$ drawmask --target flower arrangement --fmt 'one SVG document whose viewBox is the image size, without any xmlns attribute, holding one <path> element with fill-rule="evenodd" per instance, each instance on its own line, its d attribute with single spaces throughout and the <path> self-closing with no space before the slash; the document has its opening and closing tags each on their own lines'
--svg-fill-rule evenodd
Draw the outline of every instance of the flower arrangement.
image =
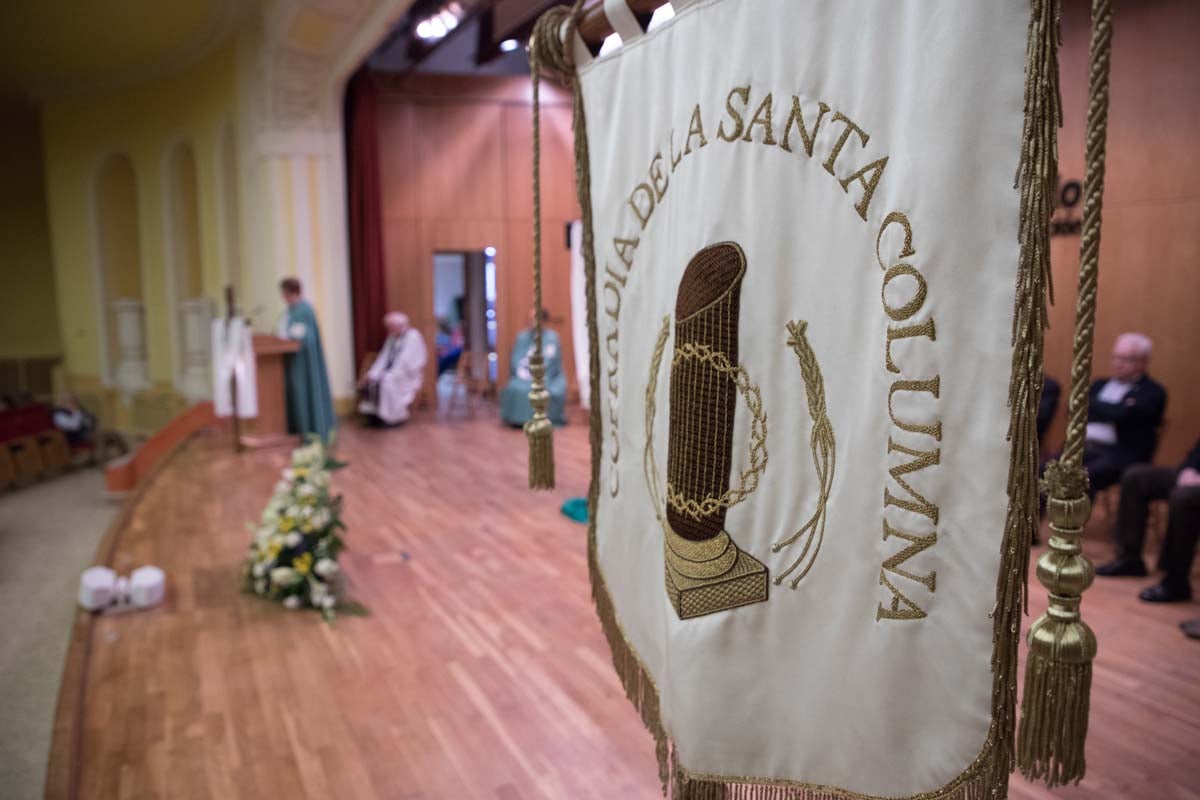
<svg viewBox="0 0 1200 800">
<path fill-rule="evenodd" d="M 313 437 L 293 452 L 290 466 L 284 469 L 258 524 L 250 526 L 254 535 L 244 573 L 246 589 L 257 595 L 281 602 L 288 609 L 317 608 L 327 620 L 332 621 L 339 602 L 339 569 L 336 558 L 344 545 L 338 533 L 345 527 L 340 518 L 342 498 L 330 493 L 330 473 L 344 465 L 331 458 L 321 438 Z"/>
</svg>

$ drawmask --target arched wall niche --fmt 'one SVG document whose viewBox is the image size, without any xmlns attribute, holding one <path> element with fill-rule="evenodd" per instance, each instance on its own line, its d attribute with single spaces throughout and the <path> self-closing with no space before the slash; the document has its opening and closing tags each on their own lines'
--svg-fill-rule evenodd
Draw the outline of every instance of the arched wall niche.
<svg viewBox="0 0 1200 800">
<path fill-rule="evenodd" d="M 177 388 L 191 399 L 203 399 L 209 394 L 210 378 L 209 329 L 213 311 L 211 299 L 204 295 L 198 170 L 194 149 L 189 142 L 179 141 L 169 148 L 166 166 L 167 200 L 167 266 L 170 271 L 168 284 L 172 289 L 175 372 Z"/>
<path fill-rule="evenodd" d="M 132 161 L 125 154 L 110 154 L 102 160 L 96 174 L 95 201 L 98 253 L 101 345 L 106 381 L 125 392 L 133 392 L 150 386 L 147 352 L 137 178 Z"/>
</svg>

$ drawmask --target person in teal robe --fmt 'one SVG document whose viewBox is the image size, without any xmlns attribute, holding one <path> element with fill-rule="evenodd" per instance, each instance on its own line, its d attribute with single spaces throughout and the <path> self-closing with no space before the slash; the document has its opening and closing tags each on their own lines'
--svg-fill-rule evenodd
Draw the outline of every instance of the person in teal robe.
<svg viewBox="0 0 1200 800">
<path fill-rule="evenodd" d="M 287 309 L 280 322 L 278 335 L 300 343 L 300 350 L 286 356 L 286 401 L 289 433 L 305 435 L 316 434 L 327 443 L 336 422 L 317 320 L 311 305 L 302 298 L 301 282 L 294 278 L 286 278 L 279 284 Z"/>
<path fill-rule="evenodd" d="M 532 380 L 529 365 L 534 343 L 531 315 L 530 328 L 520 331 L 514 344 L 510 361 L 510 378 L 501 395 L 500 402 L 501 420 L 509 425 L 521 426 L 532 417 L 532 409 L 528 397 Z M 545 376 L 546 387 L 550 395 L 548 416 L 554 425 L 566 425 L 565 409 L 567 390 L 567 379 L 562 367 L 562 355 L 558 335 L 543 324 L 543 354 L 546 367 Z"/>
</svg>

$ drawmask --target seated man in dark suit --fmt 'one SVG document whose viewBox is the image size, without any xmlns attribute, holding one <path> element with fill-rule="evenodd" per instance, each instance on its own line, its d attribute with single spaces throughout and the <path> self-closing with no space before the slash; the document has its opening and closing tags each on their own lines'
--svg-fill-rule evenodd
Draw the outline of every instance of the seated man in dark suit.
<svg viewBox="0 0 1200 800">
<path fill-rule="evenodd" d="M 1165 573 L 1162 582 L 1141 592 L 1139 597 L 1146 602 L 1172 602 L 1189 600 L 1191 596 L 1189 576 L 1200 531 L 1200 441 L 1198 441 L 1179 468 L 1142 464 L 1131 467 L 1122 479 L 1119 509 L 1114 533 L 1116 556 L 1114 561 L 1097 567 L 1096 573 L 1103 576 L 1144 576 L 1147 571 L 1141 556 L 1149 502 L 1156 500 L 1169 500 L 1169 514 L 1160 567 Z"/>
<path fill-rule="evenodd" d="M 1119 336 L 1114 345 L 1111 359 L 1112 377 L 1094 381 L 1091 387 L 1083 465 L 1088 469 L 1092 494 L 1117 483 L 1126 469 L 1133 464 L 1152 461 L 1167 400 L 1164 388 L 1146 374 L 1152 347 L 1150 338 L 1140 333 L 1126 333 Z"/>
</svg>

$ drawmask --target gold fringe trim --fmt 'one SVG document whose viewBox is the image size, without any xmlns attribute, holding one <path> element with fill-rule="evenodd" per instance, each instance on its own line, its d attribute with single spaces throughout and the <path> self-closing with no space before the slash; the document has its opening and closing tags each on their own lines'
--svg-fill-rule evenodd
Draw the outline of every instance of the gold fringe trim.
<svg viewBox="0 0 1200 800">
<path fill-rule="evenodd" d="M 937 792 L 915 795 L 908 800 L 983 800 L 1007 796 L 1008 778 L 1015 764 L 1016 673 L 1020 622 L 1027 577 L 1030 538 L 1037 524 L 1038 508 L 1035 478 L 1038 453 L 1035 420 L 1042 379 L 1042 350 L 1048 288 L 1050 284 L 1048 227 L 1057 176 L 1057 129 L 1061 124 L 1061 101 L 1058 88 L 1059 0 L 1032 0 L 1027 46 L 1025 120 L 1017 182 L 1020 193 L 1020 254 L 1013 322 L 1013 354 L 1009 393 L 1011 454 L 1008 481 L 1009 504 L 997 581 L 994 626 L 992 725 L 980 755 L 955 781 Z M 884 800 L 831 787 L 692 773 L 679 764 L 672 742 L 662 723 L 659 691 L 622 630 L 598 562 L 596 536 L 602 443 L 598 323 L 595 284 L 595 256 L 586 117 L 569 45 L 583 0 L 577 0 L 572 9 L 553 7 L 538 20 L 531 48 L 539 47 L 538 63 L 573 89 L 576 184 L 582 214 L 591 393 L 589 437 L 592 455 L 589 494 L 588 562 L 594 603 L 621 685 L 654 740 L 664 795 L 677 800 Z"/>
<path fill-rule="evenodd" d="M 1057 49 L 1061 40 L 1059 0 L 1033 0 L 1028 30 L 1024 104 L 1025 118 L 1017 182 L 1020 192 L 1019 242 L 1020 251 L 1013 323 L 1013 355 L 1009 389 L 1011 454 L 1007 485 L 1009 502 L 997 581 L 993 639 L 992 739 L 996 747 L 991 779 L 996 796 L 1007 795 L 1008 778 L 1015 765 L 1017 674 L 1021 616 L 1025 612 L 1030 542 L 1038 524 L 1039 509 L 1036 479 L 1039 454 L 1036 419 L 1043 378 L 1043 336 L 1047 321 L 1046 293 L 1050 286 L 1049 224 L 1057 179 L 1057 131 L 1062 122 Z"/>
</svg>

